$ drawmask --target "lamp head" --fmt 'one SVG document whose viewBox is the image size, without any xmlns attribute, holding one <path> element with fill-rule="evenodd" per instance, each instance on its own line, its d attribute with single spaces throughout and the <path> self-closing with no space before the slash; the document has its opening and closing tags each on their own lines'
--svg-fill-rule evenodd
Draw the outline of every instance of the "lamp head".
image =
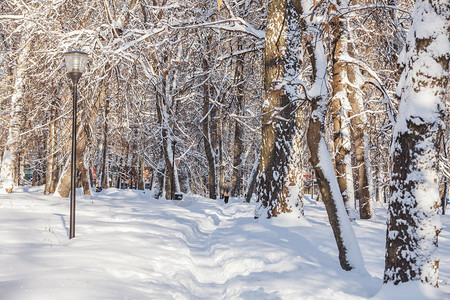
<svg viewBox="0 0 450 300">
<path fill-rule="evenodd" d="M 71 78 L 74 84 L 76 84 L 84 71 L 85 71 L 86 66 L 88 57 L 87 53 L 80 51 L 70 51 L 65 53 L 64 54 L 66 67 L 69 75 Z"/>
</svg>

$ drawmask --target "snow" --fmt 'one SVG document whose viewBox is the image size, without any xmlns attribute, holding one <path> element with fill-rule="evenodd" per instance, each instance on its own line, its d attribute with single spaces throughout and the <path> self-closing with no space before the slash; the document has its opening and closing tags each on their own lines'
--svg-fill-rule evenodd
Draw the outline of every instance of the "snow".
<svg viewBox="0 0 450 300">
<path fill-rule="evenodd" d="M 424 84 L 426 82 L 437 81 L 449 76 L 448 71 L 448 65 L 445 70 L 439 61 L 450 53 L 450 43 L 447 30 L 450 25 L 449 12 L 439 12 L 440 9 L 445 10 L 444 0 L 441 7 L 435 2 L 436 8 L 432 7 L 429 1 L 419 1 L 415 4 L 414 11 L 414 15 L 412 27 L 407 36 L 407 42 L 408 46 L 402 52 L 399 58 L 399 62 L 403 64 L 409 64 L 401 76 L 397 90 L 397 94 L 401 95 L 402 101 L 400 102 L 398 123 L 395 129 L 394 136 L 402 132 L 408 132 L 407 119 L 417 124 L 428 123 L 433 123 L 442 109 L 442 100 L 445 93 L 444 89 L 442 85 Z M 423 49 L 417 49 L 416 42 L 417 38 L 426 39 L 430 39 L 430 44 Z"/>
<path fill-rule="evenodd" d="M 376 208 L 377 220 L 356 220 L 353 226 L 369 273 L 343 271 L 339 266 L 338 253 L 323 204 L 305 197 L 305 217 L 301 219 L 285 216 L 269 219 L 253 219 L 254 203 L 249 204 L 233 197 L 228 204 L 194 195 L 186 195 L 182 201 L 153 200 L 150 192 L 108 189 L 91 196 L 82 196 L 82 189 L 78 190 L 76 238 L 69 240 L 69 200 L 56 196 L 43 196 L 43 187 L 20 187 L 12 194 L 0 193 L 0 283 L 1 299 L 17 300 L 64 299 L 335 299 L 367 299 L 374 296 L 376 300 L 399 299 L 450 299 L 450 217 L 443 216 L 444 229 L 440 237 L 441 261 L 439 290 L 418 283 L 402 284 L 396 287 L 389 285 L 382 286 L 384 259 L 386 209 L 379 202 Z"/>
<path fill-rule="evenodd" d="M 14 169 L 11 167 L 13 164 L 13 158 L 10 152 L 11 151 L 6 150 L 3 154 L 3 159 L 1 160 L 0 173 L 0 186 L 2 186 L 5 190 L 7 189 L 12 190 L 14 184 L 12 170 Z"/>
<path fill-rule="evenodd" d="M 422 284 L 417 281 L 416 282 L 412 282 L 400 284 L 397 286 L 393 285 L 392 283 L 384 285 L 380 291 L 376 296 L 371 299 L 376 300 L 388 300 L 393 299 L 392 296 L 395 295 L 396 300 L 422 299 L 435 299 L 437 300 L 448 299 L 449 295 L 446 296 L 439 292 L 439 290 L 434 288 L 429 285 Z"/>
<path fill-rule="evenodd" d="M 349 216 L 351 220 L 356 219 L 357 211 L 355 205 L 356 204 L 355 199 L 354 183 L 353 178 L 353 173 L 351 161 L 351 157 L 350 155 L 346 155 L 345 159 L 346 167 L 347 195 L 349 200 L 346 204 L 347 206 L 346 208 L 349 214 Z"/>
<path fill-rule="evenodd" d="M 336 214 L 342 231 L 341 235 L 344 242 L 343 243 L 347 248 L 348 255 L 347 256 L 348 262 L 352 268 L 361 272 L 365 272 L 364 262 L 362 257 L 361 252 L 344 205 L 336 177 L 334 175 L 334 168 L 330 154 L 322 136 L 319 145 L 319 166 L 322 170 L 330 186 L 331 193 L 336 206 Z"/>
</svg>

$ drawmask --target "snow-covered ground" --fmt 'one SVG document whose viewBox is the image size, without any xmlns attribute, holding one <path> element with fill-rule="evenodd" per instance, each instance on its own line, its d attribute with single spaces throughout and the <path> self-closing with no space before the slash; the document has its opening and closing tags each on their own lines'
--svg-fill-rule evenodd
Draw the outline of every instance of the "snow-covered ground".
<svg viewBox="0 0 450 300">
<path fill-rule="evenodd" d="M 386 286 L 381 291 L 384 262 L 385 227 L 385 209 L 380 205 L 376 210 L 377 220 L 359 220 L 353 225 L 364 257 L 367 273 L 347 272 L 340 269 L 335 244 L 322 203 L 306 200 L 305 219 L 300 221 L 287 218 L 267 221 L 254 219 L 254 206 L 233 198 L 229 204 L 188 194 L 183 201 L 154 200 L 149 193 L 109 189 L 90 197 L 78 196 L 76 238 L 69 241 L 69 200 L 54 196 L 43 196 L 43 187 L 23 187 L 11 194 L 0 194 L 0 300 L 75 299 L 330 299 L 366 299 L 374 296 L 378 299 L 450 299 L 450 217 L 443 216 L 443 229 L 439 239 L 440 261 L 440 291 L 417 284 L 406 284 L 401 288 Z"/>
</svg>

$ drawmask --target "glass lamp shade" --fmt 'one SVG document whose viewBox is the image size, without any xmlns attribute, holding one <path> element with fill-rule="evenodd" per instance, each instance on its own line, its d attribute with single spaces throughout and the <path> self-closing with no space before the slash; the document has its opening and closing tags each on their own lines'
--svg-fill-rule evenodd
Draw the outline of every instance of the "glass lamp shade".
<svg viewBox="0 0 450 300">
<path fill-rule="evenodd" d="M 85 71 L 86 66 L 88 57 L 87 53 L 80 51 L 71 51 L 64 53 L 66 67 L 68 72 L 71 73 L 73 72 L 82 73 Z"/>
</svg>

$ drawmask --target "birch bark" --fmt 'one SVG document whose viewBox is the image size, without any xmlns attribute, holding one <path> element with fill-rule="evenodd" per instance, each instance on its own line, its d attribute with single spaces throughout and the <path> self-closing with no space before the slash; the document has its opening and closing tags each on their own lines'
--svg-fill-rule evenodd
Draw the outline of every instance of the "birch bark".
<svg viewBox="0 0 450 300">
<path fill-rule="evenodd" d="M 20 52 L 17 61 L 17 67 L 14 73 L 14 84 L 13 93 L 11 97 L 10 110 L 10 119 L 8 131 L 7 143 L 3 154 L 0 175 L 0 182 L 7 193 L 12 193 L 15 185 L 15 180 L 18 171 L 16 166 L 18 161 L 20 132 L 22 121 L 23 100 L 26 81 L 26 71 L 29 63 L 28 60 L 28 55 L 31 48 L 31 39 L 25 38 L 20 45 Z"/>
</svg>

